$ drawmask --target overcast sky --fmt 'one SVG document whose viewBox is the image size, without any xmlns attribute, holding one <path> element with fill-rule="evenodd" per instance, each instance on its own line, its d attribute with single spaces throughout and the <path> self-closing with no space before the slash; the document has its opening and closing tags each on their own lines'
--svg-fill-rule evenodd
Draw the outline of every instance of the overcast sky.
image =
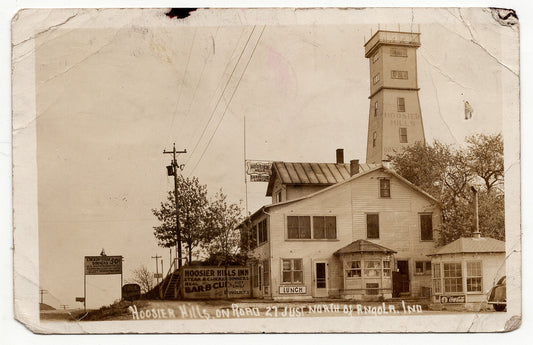
<svg viewBox="0 0 533 345">
<path fill-rule="evenodd" d="M 173 187 L 173 179 L 165 174 L 171 156 L 162 154 L 163 149 L 187 149 L 188 153 L 179 156 L 178 161 L 185 164 L 183 176 L 197 176 L 212 196 L 221 187 L 233 203 L 245 199 L 243 137 L 244 120 L 246 116 L 246 159 L 266 160 L 335 162 L 335 148 L 344 148 L 346 161 L 353 159 L 365 160 L 369 101 L 369 68 L 362 43 L 378 28 L 397 30 L 398 24 L 386 19 L 392 12 L 384 10 L 340 11 L 331 14 L 340 19 L 332 22 L 312 13 L 298 16 L 287 10 L 284 19 L 255 23 L 249 11 L 237 10 L 226 14 L 234 19 L 224 22 L 211 9 L 192 14 L 202 20 L 171 22 L 154 10 L 148 12 L 132 11 L 128 25 L 103 25 L 99 28 L 60 29 L 41 36 L 36 42 L 37 133 L 40 287 L 49 290 L 44 302 L 57 307 L 61 304 L 76 305 L 73 298 L 83 295 L 83 255 L 99 255 L 102 248 L 110 255 L 124 255 L 125 280 L 130 278 L 132 270 L 142 265 L 155 270 L 154 254 L 162 255 L 166 272 L 169 259 L 168 249 L 158 248 L 152 229 L 157 223 L 151 212 Z M 419 92 L 426 139 L 461 144 L 465 136 L 480 132 L 497 133 L 502 130 L 502 77 L 517 74 L 517 67 L 501 65 L 505 35 L 513 36 L 513 29 L 494 24 L 490 12 L 483 10 L 404 10 L 394 13 L 402 31 L 420 31 L 422 45 L 418 50 L 418 72 Z M 88 276 L 88 307 L 111 303 L 120 296 L 119 276 Z M 248 183 L 248 208 L 251 213 L 271 200 L 265 196 L 267 183 Z M 464 121 L 464 101 L 468 101 L 475 111 L 472 120 Z M 99 14 L 102 23 L 114 17 L 105 11 Z M 78 23 L 83 28 L 90 15 Z M 149 26 L 143 16 L 153 18 Z M 300 25 L 286 25 L 296 19 Z"/>
</svg>

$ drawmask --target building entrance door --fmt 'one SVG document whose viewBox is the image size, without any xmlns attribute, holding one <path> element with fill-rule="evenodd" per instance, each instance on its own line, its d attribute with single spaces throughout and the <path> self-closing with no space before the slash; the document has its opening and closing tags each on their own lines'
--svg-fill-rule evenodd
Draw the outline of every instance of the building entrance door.
<svg viewBox="0 0 533 345">
<path fill-rule="evenodd" d="M 327 284 L 328 286 L 327 279 L 327 263 L 322 261 L 318 262 L 315 262 L 315 272 L 314 293 L 314 297 L 328 297 Z"/>
<path fill-rule="evenodd" d="M 399 297 L 403 294 L 408 294 L 410 290 L 409 287 L 409 264 L 408 260 L 397 260 L 397 268 L 398 268 L 397 272 L 393 272 L 393 297 Z"/>
</svg>

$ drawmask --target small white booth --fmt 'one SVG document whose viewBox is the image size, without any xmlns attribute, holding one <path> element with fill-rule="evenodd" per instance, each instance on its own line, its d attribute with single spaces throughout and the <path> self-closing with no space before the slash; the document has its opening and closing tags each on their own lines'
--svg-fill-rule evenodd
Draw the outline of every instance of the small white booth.
<svg viewBox="0 0 533 345">
<path fill-rule="evenodd" d="M 482 302 L 486 301 L 491 289 L 505 273 L 505 242 L 491 238 L 476 236 L 468 238 L 460 238 L 438 249 L 431 255 L 432 271 L 432 302 L 442 308 L 446 305 L 462 307 L 469 310 L 477 310 Z"/>
<path fill-rule="evenodd" d="M 392 274 L 393 260 L 392 255 L 397 252 L 390 249 L 362 239 L 353 242 L 333 253 L 340 258 L 342 270 L 343 282 L 343 287 L 340 292 L 341 297 L 347 299 L 368 300 L 387 299 L 392 298 Z"/>
</svg>

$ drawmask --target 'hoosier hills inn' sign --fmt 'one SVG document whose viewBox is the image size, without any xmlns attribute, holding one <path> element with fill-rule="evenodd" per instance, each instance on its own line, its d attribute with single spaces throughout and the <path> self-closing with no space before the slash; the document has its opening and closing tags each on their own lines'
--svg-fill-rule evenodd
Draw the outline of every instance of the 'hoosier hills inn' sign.
<svg viewBox="0 0 533 345">
<path fill-rule="evenodd" d="M 227 269 L 223 267 L 188 267 L 183 269 L 183 295 L 185 298 L 196 299 L 210 298 L 214 299 L 221 298 L 239 298 L 251 296 L 250 281 L 250 273 L 248 268 L 244 267 L 228 267 Z M 226 285 L 227 287 L 227 297 L 226 294 Z"/>
</svg>

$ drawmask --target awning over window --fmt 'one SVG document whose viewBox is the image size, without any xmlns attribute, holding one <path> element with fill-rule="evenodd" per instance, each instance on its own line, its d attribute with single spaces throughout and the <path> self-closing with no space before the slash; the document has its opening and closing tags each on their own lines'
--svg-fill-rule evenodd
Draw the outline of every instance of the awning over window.
<svg viewBox="0 0 533 345">
<path fill-rule="evenodd" d="M 366 240 L 361 239 L 356 241 L 355 241 L 344 247 L 336 251 L 334 255 L 348 254 L 357 253 L 375 253 L 392 254 L 397 252 L 393 250 Z"/>
</svg>

